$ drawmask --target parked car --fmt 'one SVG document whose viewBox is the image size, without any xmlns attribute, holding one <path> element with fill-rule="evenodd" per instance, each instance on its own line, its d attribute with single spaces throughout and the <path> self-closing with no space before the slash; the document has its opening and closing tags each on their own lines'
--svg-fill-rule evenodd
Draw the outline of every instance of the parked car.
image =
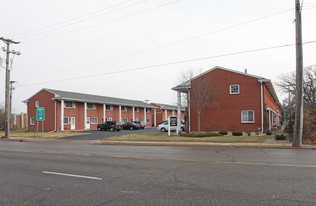
<svg viewBox="0 0 316 206">
<path fill-rule="evenodd" d="M 167 132 L 169 130 L 168 121 L 166 122 L 161 124 L 156 128 L 160 131 L 163 132 Z M 181 126 L 181 131 L 185 131 L 185 127 L 182 123 Z M 176 131 L 176 128 L 172 127 L 174 128 L 171 128 L 171 131 Z"/>
<path fill-rule="evenodd" d="M 158 123 L 157 125 L 159 126 L 159 125 L 169 122 L 166 120 L 163 121 Z"/>
<path fill-rule="evenodd" d="M 120 131 L 122 128 L 122 123 L 117 121 L 108 121 L 101 124 L 98 124 L 97 129 L 101 131 L 108 131 L 106 130 L 115 131 Z"/>
<path fill-rule="evenodd" d="M 123 129 L 136 130 L 141 129 L 141 125 L 137 124 L 133 122 L 129 123 L 125 123 L 123 126 Z"/>
<path fill-rule="evenodd" d="M 146 125 L 144 121 L 133 121 L 133 123 L 140 125 L 140 128 L 143 129 L 147 126 Z"/>
</svg>

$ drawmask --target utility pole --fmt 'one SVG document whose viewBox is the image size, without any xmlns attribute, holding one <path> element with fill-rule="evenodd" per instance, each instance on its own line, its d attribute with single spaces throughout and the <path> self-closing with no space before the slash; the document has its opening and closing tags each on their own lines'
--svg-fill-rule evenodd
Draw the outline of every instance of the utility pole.
<svg viewBox="0 0 316 206">
<path fill-rule="evenodd" d="M 300 0 L 295 0 L 295 14 L 296 20 L 295 18 L 296 34 L 296 100 L 295 117 L 294 132 L 293 147 L 301 147 L 302 145 L 303 122 L 303 57 L 302 38 L 301 17 L 301 11 Z"/>
<path fill-rule="evenodd" d="M 13 91 L 15 88 L 13 86 L 14 83 L 18 83 L 15 81 L 10 81 L 10 106 L 9 110 L 10 112 L 9 113 L 11 117 L 12 111 L 12 97 Z M 10 119 L 10 123 L 11 125 L 11 121 Z"/>
<path fill-rule="evenodd" d="M 10 137 L 10 120 L 11 112 L 9 108 L 10 102 L 9 98 L 10 78 L 10 71 L 9 67 L 10 57 L 9 59 L 10 53 L 20 55 L 20 52 L 13 51 L 15 50 L 10 51 L 10 44 L 18 44 L 20 43 L 9 39 L 6 39 L 2 37 L 0 39 L 1 40 L 6 44 L 7 48 L 2 50 L 6 51 L 6 75 L 5 94 L 5 136 L 3 137 L 8 138 Z"/>
</svg>

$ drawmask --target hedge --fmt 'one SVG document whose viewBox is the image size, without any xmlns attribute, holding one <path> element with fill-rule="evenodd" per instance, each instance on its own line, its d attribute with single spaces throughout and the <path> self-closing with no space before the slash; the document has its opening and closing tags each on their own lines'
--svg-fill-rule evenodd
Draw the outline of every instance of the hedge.
<svg viewBox="0 0 316 206">
<path fill-rule="evenodd" d="M 231 135 L 236 136 L 243 136 L 243 133 L 238 131 L 236 131 L 231 133 L 233 134 Z"/>
<path fill-rule="evenodd" d="M 209 137 L 218 136 L 222 136 L 221 134 L 217 133 L 202 133 L 198 134 L 192 133 L 183 133 L 185 134 L 181 134 L 180 136 L 187 137 Z"/>
</svg>

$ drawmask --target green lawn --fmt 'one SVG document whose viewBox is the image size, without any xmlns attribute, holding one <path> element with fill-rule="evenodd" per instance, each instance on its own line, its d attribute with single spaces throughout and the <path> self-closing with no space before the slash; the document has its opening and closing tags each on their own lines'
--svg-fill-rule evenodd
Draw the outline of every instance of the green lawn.
<svg viewBox="0 0 316 206">
<path fill-rule="evenodd" d="M 80 132 L 71 132 L 67 131 L 63 132 L 43 132 L 39 132 L 37 137 L 37 133 L 33 131 L 15 130 L 11 130 L 10 135 L 12 137 L 19 137 L 30 138 L 49 139 L 60 138 L 70 136 L 79 135 L 83 135 L 88 133 Z M 4 131 L 0 131 L 0 137 L 2 137 L 6 134 L 5 133 Z"/>
<path fill-rule="evenodd" d="M 236 142 L 245 143 L 260 143 L 264 142 L 269 139 L 274 139 L 274 136 L 226 136 L 204 137 L 200 138 L 194 137 L 182 137 L 177 135 L 173 135 L 169 136 L 167 134 L 163 133 L 158 133 L 160 134 L 135 134 L 119 136 L 111 137 L 103 139 L 102 141 L 134 141 L 155 142 L 212 142 L 233 143 L 238 143 Z"/>
</svg>

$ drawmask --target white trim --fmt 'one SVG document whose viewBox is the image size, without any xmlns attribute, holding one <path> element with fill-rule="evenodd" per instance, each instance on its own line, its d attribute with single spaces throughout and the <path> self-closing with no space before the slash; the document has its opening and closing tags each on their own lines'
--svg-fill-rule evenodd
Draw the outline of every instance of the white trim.
<svg viewBox="0 0 316 206">
<path fill-rule="evenodd" d="M 61 100 L 61 117 L 60 122 L 61 120 L 61 126 L 60 124 L 61 128 L 61 131 L 64 131 L 64 100 Z"/>
<path fill-rule="evenodd" d="M 168 120 L 168 112 L 167 111 L 169 110 L 165 109 L 165 119 L 163 120 Z"/>
<path fill-rule="evenodd" d="M 229 86 L 230 94 L 233 95 L 238 95 L 240 92 L 240 85 L 238 84 L 233 84 Z M 234 92 L 233 94 L 232 90 L 232 86 L 233 87 L 236 86 L 238 87 L 238 92 L 236 93 Z"/>
<path fill-rule="evenodd" d="M 264 115 L 263 106 L 264 108 L 263 101 L 263 86 L 262 81 L 259 81 L 261 85 L 260 90 L 261 88 L 261 133 L 263 133 Z"/>
<path fill-rule="evenodd" d="M 54 99 L 55 105 L 55 131 L 57 131 L 57 111 L 56 102 Z"/>
<path fill-rule="evenodd" d="M 106 116 L 106 106 L 107 105 L 103 104 L 103 122 L 101 123 L 105 122 Z"/>
<path fill-rule="evenodd" d="M 154 108 L 154 127 L 156 127 L 156 108 Z"/>
<path fill-rule="evenodd" d="M 241 123 L 255 123 L 255 111 L 253 110 L 241 110 Z M 243 112 L 244 112 L 249 112 L 250 111 L 254 112 L 253 113 L 253 121 L 243 121 Z M 247 117 L 248 115 L 248 113 L 247 113 Z"/>
<path fill-rule="evenodd" d="M 145 126 L 147 124 L 146 119 L 146 108 L 144 108 L 144 118 Z"/>
<path fill-rule="evenodd" d="M 33 126 L 35 125 L 35 117 L 30 117 L 30 125 Z M 32 125 L 32 119 L 34 119 L 34 123 Z"/>
<path fill-rule="evenodd" d="M 133 107 L 132 111 L 133 109 L 133 114 L 132 112 L 133 116 L 133 121 L 135 121 L 135 107 Z"/>
<path fill-rule="evenodd" d="M 64 125 L 69 125 L 70 121 L 69 122 L 69 117 L 64 117 L 63 120 L 68 119 L 68 123 L 65 123 L 65 121 L 64 121 Z"/>
<path fill-rule="evenodd" d="M 84 102 L 84 129 L 87 130 L 87 102 Z"/>
<path fill-rule="evenodd" d="M 91 117 L 90 120 L 90 124 L 98 124 L 98 117 Z M 96 123 L 93 123 L 92 119 L 96 119 L 97 120 Z"/>
<path fill-rule="evenodd" d="M 121 105 L 119 105 L 119 122 L 122 122 L 122 117 L 121 113 L 122 113 Z"/>
</svg>

